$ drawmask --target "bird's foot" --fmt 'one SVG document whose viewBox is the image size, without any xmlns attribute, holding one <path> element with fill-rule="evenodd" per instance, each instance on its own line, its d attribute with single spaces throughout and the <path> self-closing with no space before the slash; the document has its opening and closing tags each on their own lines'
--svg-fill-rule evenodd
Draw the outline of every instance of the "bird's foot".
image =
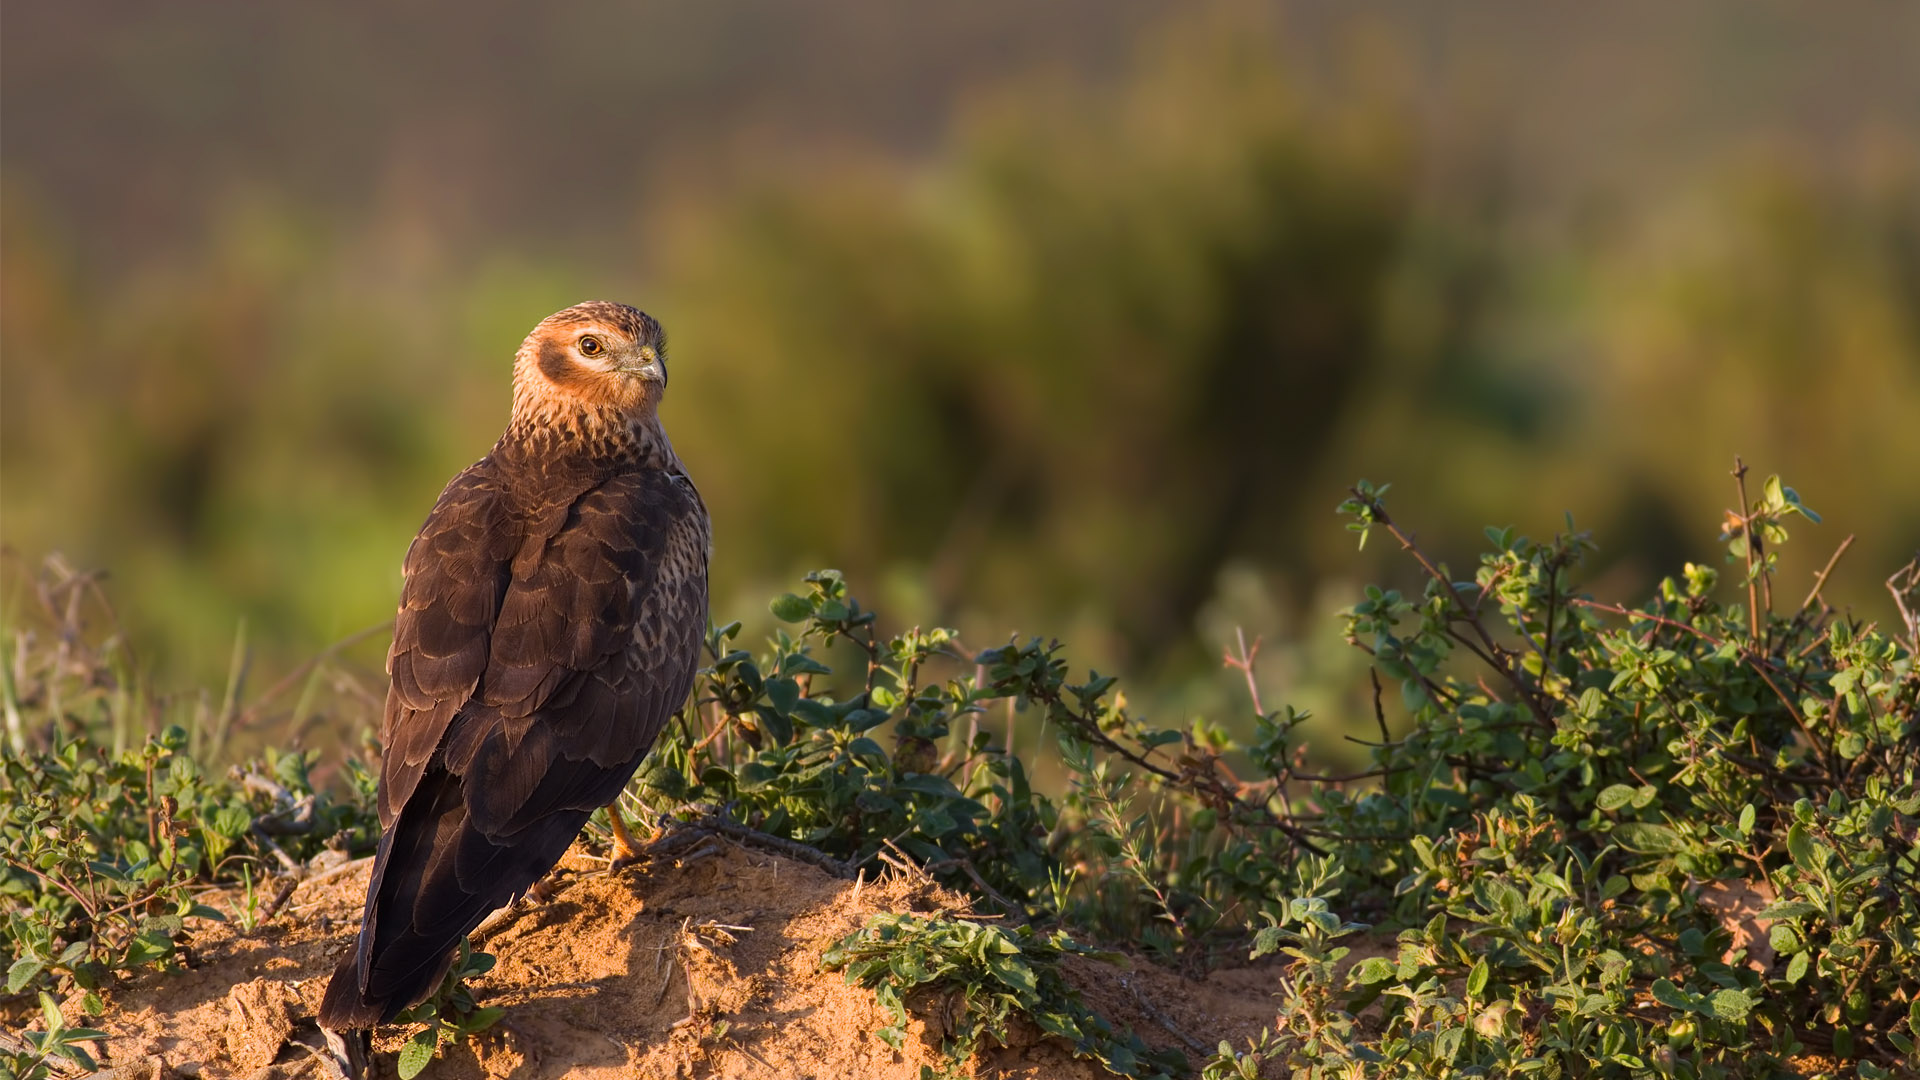
<svg viewBox="0 0 1920 1080">
<path fill-rule="evenodd" d="M 529 888 L 522 898 L 521 903 L 528 906 L 543 904 L 559 891 L 561 886 L 557 873 L 550 873 Z"/>
<path fill-rule="evenodd" d="M 644 850 L 628 830 L 617 804 L 607 807 L 613 835 L 612 858 L 609 873 L 617 873 L 645 858 Z"/>
</svg>

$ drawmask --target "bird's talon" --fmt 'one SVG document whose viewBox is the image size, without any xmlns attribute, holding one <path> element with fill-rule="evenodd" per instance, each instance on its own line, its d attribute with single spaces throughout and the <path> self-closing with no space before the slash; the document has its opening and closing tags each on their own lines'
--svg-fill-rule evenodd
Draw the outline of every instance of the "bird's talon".
<svg viewBox="0 0 1920 1080">
<path fill-rule="evenodd" d="M 609 867 L 609 873 L 617 873 L 642 860 L 645 855 L 644 850 L 627 828 L 617 806 L 608 806 L 609 819 L 613 834 L 612 857 Z"/>
</svg>

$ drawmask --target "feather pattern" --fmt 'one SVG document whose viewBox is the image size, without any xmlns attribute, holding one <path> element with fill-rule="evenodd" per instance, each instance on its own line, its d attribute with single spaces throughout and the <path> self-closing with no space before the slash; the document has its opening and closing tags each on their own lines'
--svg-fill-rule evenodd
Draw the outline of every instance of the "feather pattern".
<svg viewBox="0 0 1920 1080">
<path fill-rule="evenodd" d="M 319 1017 L 323 1025 L 340 1031 L 387 1022 L 437 986 L 462 938 L 490 912 L 525 892 L 558 861 L 592 812 L 616 799 L 692 686 L 705 626 L 710 529 L 704 506 L 658 425 L 657 397 L 596 399 L 586 376 L 551 383 L 553 343 L 589 329 L 657 353 L 658 325 L 623 305 L 589 304 L 553 316 L 530 334 L 516 369 L 515 420 L 491 453 L 450 481 L 408 552 L 389 666 L 379 807 L 383 829 L 360 932 L 329 985 Z M 546 379 L 542 397 L 523 384 Z"/>
</svg>

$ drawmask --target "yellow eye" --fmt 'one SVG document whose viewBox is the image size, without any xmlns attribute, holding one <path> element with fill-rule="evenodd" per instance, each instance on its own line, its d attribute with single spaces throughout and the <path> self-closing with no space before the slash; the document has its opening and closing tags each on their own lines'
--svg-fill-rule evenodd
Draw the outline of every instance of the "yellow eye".
<svg viewBox="0 0 1920 1080">
<path fill-rule="evenodd" d="M 599 338 L 591 335 L 580 337 L 577 345 L 579 352 L 584 356 L 592 357 L 601 354 L 605 348 Z"/>
</svg>

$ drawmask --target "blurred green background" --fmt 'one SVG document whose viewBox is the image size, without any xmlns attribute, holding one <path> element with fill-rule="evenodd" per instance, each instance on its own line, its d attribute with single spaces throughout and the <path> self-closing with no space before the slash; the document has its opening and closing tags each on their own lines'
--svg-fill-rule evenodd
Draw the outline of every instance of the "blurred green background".
<svg viewBox="0 0 1920 1080">
<path fill-rule="evenodd" d="M 670 328 L 676 376 L 664 415 L 716 518 L 715 616 L 764 618 L 764 599 L 811 566 L 839 566 L 892 623 L 947 622 L 978 648 L 1016 631 L 1066 638 L 1075 661 L 1128 672 L 1166 710 L 1245 709 L 1217 656 L 1236 626 L 1262 636 L 1266 698 L 1339 711 L 1359 669 L 1329 616 L 1366 580 L 1414 581 L 1389 550 L 1357 552 L 1331 511 L 1355 477 L 1393 481 L 1396 513 L 1460 568 L 1492 523 L 1549 534 L 1569 511 L 1601 540 L 1596 587 L 1630 597 L 1684 560 L 1719 562 L 1733 455 L 1786 478 L 1827 521 L 1797 533 L 1782 575 L 1794 600 L 1841 538 L 1859 534 L 1827 595 L 1878 619 L 1891 611 L 1880 583 L 1920 542 L 1920 7 L 1879 4 L 1166 4 L 1122 0 L 924 5 L 841 2 L 268 4 L 179 3 L 7 4 L 0 43 L 0 529 L 17 576 L 51 552 L 112 573 L 108 591 L 158 683 L 220 685 L 242 621 L 256 670 L 272 674 L 391 614 L 403 550 L 444 480 L 485 451 L 506 419 L 510 354 L 535 320 L 590 296 L 635 302 Z"/>
</svg>

